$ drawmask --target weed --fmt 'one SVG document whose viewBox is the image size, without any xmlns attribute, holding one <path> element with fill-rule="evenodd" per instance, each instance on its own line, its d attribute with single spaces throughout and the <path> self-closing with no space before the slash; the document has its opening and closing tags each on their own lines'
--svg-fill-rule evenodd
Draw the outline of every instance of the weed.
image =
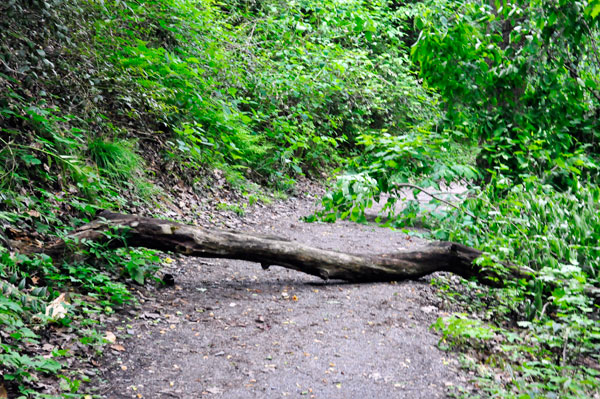
<svg viewBox="0 0 600 399">
<path fill-rule="evenodd" d="M 90 157 L 99 168 L 102 175 L 108 178 L 121 183 L 131 180 L 139 171 L 142 165 L 142 159 L 134 152 L 132 143 L 122 140 L 109 140 L 97 138 L 89 142 L 88 146 Z"/>
<path fill-rule="evenodd" d="M 235 213 L 239 216 L 244 216 L 245 212 L 245 209 L 246 205 L 244 204 L 240 206 L 241 205 L 235 204 L 231 204 L 221 202 L 221 203 L 217 204 L 217 210 L 224 211 L 230 211 Z"/>
</svg>

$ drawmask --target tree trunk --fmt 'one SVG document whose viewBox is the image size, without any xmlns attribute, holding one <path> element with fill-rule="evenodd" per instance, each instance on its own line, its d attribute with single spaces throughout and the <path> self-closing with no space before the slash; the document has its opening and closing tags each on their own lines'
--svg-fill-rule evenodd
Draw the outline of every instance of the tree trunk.
<svg viewBox="0 0 600 399">
<path fill-rule="evenodd" d="M 292 241 L 278 238 L 227 231 L 211 230 L 164 220 L 114 213 L 105 211 L 99 215 L 99 219 L 83 226 L 69 236 L 76 242 L 87 240 L 104 243 L 113 248 L 129 246 L 169 251 L 189 256 L 237 259 L 260 263 L 265 270 L 272 265 L 277 265 L 326 279 L 338 279 L 355 282 L 394 281 L 418 278 L 437 271 L 451 272 L 466 278 L 475 278 L 486 285 L 501 285 L 505 279 L 524 278 L 530 275 L 532 271 L 508 264 L 502 276 L 495 270 L 482 268 L 473 261 L 481 255 L 480 251 L 453 242 L 433 242 L 415 250 L 384 254 L 350 254 L 316 248 Z M 69 245 L 61 240 L 46 247 L 42 251 L 54 258 L 60 258 L 69 252 Z M 107 236 L 105 232 L 116 228 L 123 231 L 125 240 Z"/>
</svg>

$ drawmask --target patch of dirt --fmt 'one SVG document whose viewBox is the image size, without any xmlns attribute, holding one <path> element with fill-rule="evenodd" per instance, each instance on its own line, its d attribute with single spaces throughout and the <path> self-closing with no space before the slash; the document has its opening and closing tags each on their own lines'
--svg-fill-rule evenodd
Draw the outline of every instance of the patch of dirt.
<svg viewBox="0 0 600 399">
<path fill-rule="evenodd" d="M 352 284 L 336 281 L 323 282 L 317 278 L 275 266 L 264 272 L 258 264 L 241 261 L 180 257 L 164 267 L 164 272 L 174 275 L 175 285 L 170 287 L 140 289 L 141 308 L 122 312 L 109 329 L 117 335 L 117 341 L 105 354 L 101 373 L 104 380 L 99 393 L 105 398 L 274 398 L 278 397 L 321 398 L 445 398 L 451 386 L 466 384 L 466 376 L 459 371 L 456 360 L 436 347 L 439 338 L 428 327 L 443 313 L 441 301 L 427 280 L 392 283 Z M 255 206 L 231 226 L 242 230 L 284 237 L 321 248 L 358 253 L 392 252 L 418 245 L 422 241 L 389 229 L 343 222 L 333 224 L 305 223 L 299 220 L 314 209 L 314 201 L 309 195 L 265 206 Z"/>
</svg>

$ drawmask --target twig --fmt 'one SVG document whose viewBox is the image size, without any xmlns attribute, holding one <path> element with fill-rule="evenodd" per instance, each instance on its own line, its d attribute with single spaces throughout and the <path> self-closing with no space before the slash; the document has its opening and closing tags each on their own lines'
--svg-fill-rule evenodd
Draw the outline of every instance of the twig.
<svg viewBox="0 0 600 399">
<path fill-rule="evenodd" d="M 434 194 L 430 193 L 421 187 L 413 184 L 407 183 L 395 183 L 396 187 L 407 187 L 420 190 L 420 191 L 429 196 L 445 204 L 465 213 L 475 219 L 477 219 L 477 217 L 472 213 L 454 204 L 439 197 Z"/>
<path fill-rule="evenodd" d="M 18 75 L 25 76 L 26 74 L 13 69 L 1 58 L 0 59 L 0 64 L 1 62 L 6 69 L 6 70 L 10 72 Z"/>
<path fill-rule="evenodd" d="M 545 313 L 547 307 L 550 303 L 551 302 L 547 302 L 543 305 L 542 309 L 540 313 L 539 320 L 542 320 Z"/>
<path fill-rule="evenodd" d="M 252 27 L 251 31 L 246 40 L 246 46 L 249 46 L 251 41 L 252 41 L 254 32 L 257 24 L 257 22 L 255 22 Z"/>
<path fill-rule="evenodd" d="M 564 345 L 563 343 L 562 353 L 561 366 L 564 367 L 566 363 L 567 351 L 568 342 L 569 336 L 570 328 L 567 328 L 564 333 Z"/>
</svg>

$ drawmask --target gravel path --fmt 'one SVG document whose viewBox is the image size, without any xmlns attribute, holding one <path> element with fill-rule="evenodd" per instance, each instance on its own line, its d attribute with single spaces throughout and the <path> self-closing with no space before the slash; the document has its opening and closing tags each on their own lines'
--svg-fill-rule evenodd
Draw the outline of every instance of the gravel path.
<svg viewBox="0 0 600 399">
<path fill-rule="evenodd" d="M 353 284 L 331 281 L 326 283 L 314 277 L 278 267 L 263 271 L 259 265 L 246 262 L 215 259 L 178 258 L 164 268 L 175 276 L 175 286 L 157 289 L 145 288 L 140 292 L 143 302 L 139 308 L 123 312 L 110 328 L 117 335 L 117 341 L 105 354 L 101 367 L 105 382 L 101 388 L 102 396 L 108 398 L 296 398 L 445 398 L 453 385 L 464 384 L 466 378 L 457 369 L 457 361 L 435 347 L 439 338 L 428 327 L 443 313 L 434 289 L 424 280 L 393 283 Z M 322 248 L 359 253 L 391 252 L 420 244 L 419 240 L 389 229 L 343 222 L 333 224 L 303 223 L 299 219 L 312 211 L 313 200 L 293 198 L 267 207 L 253 207 L 239 223 L 238 229 L 285 237 Z"/>
</svg>

